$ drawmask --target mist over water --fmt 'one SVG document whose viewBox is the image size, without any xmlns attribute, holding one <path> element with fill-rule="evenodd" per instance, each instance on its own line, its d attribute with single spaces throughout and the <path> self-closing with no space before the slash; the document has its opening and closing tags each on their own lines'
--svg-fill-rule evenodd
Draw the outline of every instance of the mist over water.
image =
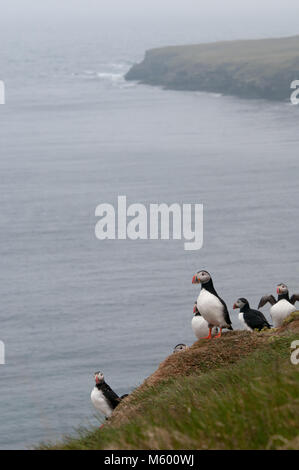
<svg viewBox="0 0 299 470">
<path fill-rule="evenodd" d="M 7 43 L 0 56 L 0 78 L 6 81 L 6 105 L 0 108 L 1 179 L 0 286 L 1 299 L 0 338 L 6 345 L 6 365 L 0 367 L 0 448 L 25 448 L 44 440 L 56 439 L 80 425 L 98 424 L 89 399 L 95 370 L 102 370 L 109 384 L 120 394 L 128 392 L 144 380 L 180 341 L 191 345 L 194 339 L 190 323 L 198 289 L 190 284 L 195 270 L 206 267 L 213 275 L 216 287 L 230 308 L 238 297 L 245 296 L 256 306 L 261 295 L 272 292 L 278 282 L 287 282 L 291 291 L 298 290 L 298 150 L 299 146 L 298 119 L 299 108 L 286 104 L 249 101 L 209 94 L 167 91 L 126 82 L 123 76 L 133 63 L 142 59 L 145 49 L 162 45 L 293 33 L 277 23 L 267 27 L 257 22 L 257 26 L 231 25 L 196 27 L 195 20 L 177 27 L 175 22 L 158 21 L 145 27 L 126 17 L 123 23 L 90 20 L 89 28 L 76 23 L 49 22 L 14 31 L 10 24 L 1 29 L 0 36 Z M 129 203 L 204 203 L 204 248 L 197 252 L 185 252 L 182 241 L 98 241 L 94 235 L 96 205 L 105 202 L 116 204 L 118 195 L 126 195 Z M 236 314 L 231 313 L 234 326 L 239 327 Z"/>
</svg>

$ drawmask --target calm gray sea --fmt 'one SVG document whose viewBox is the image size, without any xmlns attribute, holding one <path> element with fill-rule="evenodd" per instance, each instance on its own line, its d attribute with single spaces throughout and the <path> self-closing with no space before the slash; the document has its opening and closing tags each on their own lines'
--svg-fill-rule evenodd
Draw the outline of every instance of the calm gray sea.
<svg viewBox="0 0 299 470">
<path fill-rule="evenodd" d="M 192 343 L 194 339 L 190 324 L 193 306 L 199 290 L 191 284 L 194 271 L 207 268 L 213 275 L 217 289 L 230 307 L 239 296 L 247 296 L 255 307 L 262 294 L 273 292 L 277 283 L 286 281 L 293 292 L 298 289 L 299 108 L 286 104 L 250 101 L 201 93 L 167 91 L 125 82 L 123 76 L 133 62 L 142 59 L 144 49 L 158 45 L 206 41 L 230 37 L 229 32 L 191 29 L 166 31 L 164 26 L 146 29 L 116 25 L 65 29 L 63 23 L 43 28 L 41 24 L 23 30 L 1 29 L 1 43 L 0 78 L 6 82 L 7 104 L 0 107 L 1 180 L 0 241 L 0 339 L 6 343 L 6 366 L 0 366 L 0 448 L 28 448 L 38 442 L 58 439 L 80 425 L 98 424 L 90 400 L 94 370 L 103 370 L 109 384 L 121 394 L 131 390 L 143 381 L 179 342 Z M 98 241 L 94 236 L 96 206 L 103 202 L 115 203 L 118 195 L 126 195 L 129 202 L 204 203 L 204 248 L 196 252 L 185 252 L 182 241 Z M 232 314 L 235 327 L 239 327 L 236 314 Z M 251 30 L 246 37 L 256 35 Z"/>
</svg>

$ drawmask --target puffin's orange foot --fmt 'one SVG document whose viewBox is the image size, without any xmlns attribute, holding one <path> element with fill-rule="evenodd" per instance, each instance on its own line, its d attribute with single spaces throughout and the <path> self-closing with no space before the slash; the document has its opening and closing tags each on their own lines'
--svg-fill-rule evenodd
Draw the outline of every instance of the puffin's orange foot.
<svg viewBox="0 0 299 470">
<path fill-rule="evenodd" d="M 217 334 L 214 338 L 216 339 L 221 337 L 222 333 L 222 329 L 221 327 L 219 334 Z"/>
<path fill-rule="evenodd" d="M 210 328 L 209 331 L 209 335 L 206 337 L 201 338 L 203 339 L 212 339 L 212 328 Z"/>
</svg>

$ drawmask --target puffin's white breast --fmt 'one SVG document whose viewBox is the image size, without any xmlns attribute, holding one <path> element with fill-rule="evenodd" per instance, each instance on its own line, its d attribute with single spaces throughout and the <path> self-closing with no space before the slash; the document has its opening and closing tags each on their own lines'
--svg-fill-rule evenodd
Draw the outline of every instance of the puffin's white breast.
<svg viewBox="0 0 299 470">
<path fill-rule="evenodd" d="M 253 329 L 249 327 L 246 323 L 244 319 L 244 315 L 243 312 L 240 312 L 238 316 L 240 321 L 242 322 L 245 327 L 245 329 L 249 331 L 253 331 Z"/>
<path fill-rule="evenodd" d="M 191 326 L 195 335 L 198 339 L 205 337 L 209 335 L 209 331 L 208 322 L 201 316 L 197 315 L 192 318 Z M 217 333 L 217 329 L 213 327 L 212 333 L 215 334 Z"/>
<path fill-rule="evenodd" d="M 290 303 L 290 302 L 285 299 L 282 299 L 279 301 L 274 305 L 270 308 L 270 312 L 273 322 L 273 326 L 276 328 L 281 326 L 285 318 L 290 314 L 295 311 L 296 311 L 296 307 Z"/>
<path fill-rule="evenodd" d="M 199 339 L 203 337 L 208 336 L 209 332 L 209 329 L 207 321 L 201 316 L 194 316 L 192 319 L 191 325 L 194 333 L 197 338 Z"/>
<path fill-rule="evenodd" d="M 224 317 L 224 307 L 220 300 L 213 294 L 206 290 L 207 289 L 202 288 L 197 300 L 197 307 L 199 311 L 206 321 L 210 324 L 217 326 L 225 326 L 226 324 Z"/>
<path fill-rule="evenodd" d="M 96 387 L 94 387 L 91 393 L 91 401 L 95 408 L 107 417 L 111 416 L 113 410 L 109 405 L 102 391 L 100 390 Z"/>
</svg>

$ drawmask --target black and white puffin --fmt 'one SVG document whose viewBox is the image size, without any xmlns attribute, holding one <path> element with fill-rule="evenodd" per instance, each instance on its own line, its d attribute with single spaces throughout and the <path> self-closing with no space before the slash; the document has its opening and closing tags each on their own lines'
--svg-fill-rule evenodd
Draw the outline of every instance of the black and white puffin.
<svg viewBox="0 0 299 470">
<path fill-rule="evenodd" d="M 246 329 L 250 331 L 257 329 L 260 331 L 264 328 L 271 328 L 271 327 L 264 315 L 260 311 L 251 309 L 248 300 L 244 298 L 239 298 L 235 303 L 233 307 L 235 309 L 240 309 L 239 320 L 244 324 Z"/>
<path fill-rule="evenodd" d="M 209 334 L 209 327 L 208 323 L 203 317 L 200 313 L 197 307 L 197 300 L 194 305 L 193 312 L 194 315 L 191 323 L 192 329 L 197 339 L 201 339 L 205 337 Z M 219 329 L 215 328 L 214 328 L 212 332 L 212 333 L 217 334 Z"/>
<path fill-rule="evenodd" d="M 193 284 L 201 284 L 202 287 L 197 300 L 197 307 L 202 316 L 208 323 L 209 333 L 206 339 L 212 339 L 212 330 L 214 326 L 220 327 L 220 333 L 214 337 L 217 338 L 221 337 L 222 329 L 225 328 L 232 330 L 231 321 L 227 307 L 224 301 L 220 298 L 215 289 L 213 283 L 211 276 L 207 271 L 201 270 L 194 275 L 192 281 Z"/>
<path fill-rule="evenodd" d="M 185 350 L 189 348 L 188 347 L 186 344 L 181 343 L 177 345 L 174 348 L 173 353 L 177 353 Z"/>
<path fill-rule="evenodd" d="M 294 304 L 299 300 L 299 294 L 293 294 L 291 298 L 289 296 L 289 291 L 287 286 L 283 282 L 277 286 L 278 299 L 276 300 L 273 295 L 266 295 L 262 297 L 257 308 L 261 308 L 269 302 L 271 305 L 270 312 L 273 322 L 274 327 L 276 328 L 281 326 L 284 320 L 288 315 L 297 310 Z"/>
<path fill-rule="evenodd" d="M 105 381 L 103 373 L 99 372 L 94 373 L 95 385 L 91 393 L 91 400 L 94 407 L 103 414 L 106 418 L 110 417 L 113 411 L 119 404 L 122 398 L 117 395 Z"/>
</svg>

